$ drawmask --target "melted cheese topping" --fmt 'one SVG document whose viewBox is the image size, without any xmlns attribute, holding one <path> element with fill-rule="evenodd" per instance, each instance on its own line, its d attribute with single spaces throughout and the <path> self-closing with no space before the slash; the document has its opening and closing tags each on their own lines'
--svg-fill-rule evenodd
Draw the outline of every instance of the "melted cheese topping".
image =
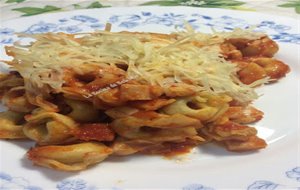
<svg viewBox="0 0 300 190">
<path fill-rule="evenodd" d="M 256 39 L 260 38 L 265 34 L 255 33 L 249 30 L 236 30 L 232 32 L 224 33 L 216 33 L 210 34 L 198 33 L 192 30 L 188 30 L 185 32 L 180 32 L 169 35 L 144 33 L 131 33 L 127 32 L 115 33 L 104 31 L 74 35 L 58 33 L 53 33 L 30 35 L 25 36 L 35 38 L 34 42 L 26 46 L 21 46 L 17 44 L 13 47 L 8 47 L 8 52 L 15 58 L 11 63 L 25 79 L 30 81 L 35 86 L 41 88 L 46 85 L 58 93 L 64 82 L 63 79 L 63 68 L 76 68 L 77 65 L 92 64 L 110 65 L 123 64 L 128 66 L 127 77 L 136 79 L 146 83 L 159 85 L 163 87 L 182 82 L 192 84 L 198 91 L 207 91 L 213 93 L 226 93 L 238 101 L 243 102 L 248 102 L 258 97 L 255 91 L 249 86 L 241 83 L 237 77 L 237 69 L 235 65 L 230 62 L 225 60 L 221 54 L 220 45 L 225 39 L 232 38 L 239 38 Z"/>
</svg>

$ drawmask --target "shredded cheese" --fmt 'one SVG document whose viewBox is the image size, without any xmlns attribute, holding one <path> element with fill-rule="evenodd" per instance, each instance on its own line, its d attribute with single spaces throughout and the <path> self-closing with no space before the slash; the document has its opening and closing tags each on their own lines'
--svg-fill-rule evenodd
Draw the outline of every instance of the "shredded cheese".
<svg viewBox="0 0 300 190">
<path fill-rule="evenodd" d="M 36 40 L 29 45 L 24 46 L 17 44 L 8 50 L 14 55 L 14 59 L 11 63 L 26 80 L 34 81 L 35 85 L 42 88 L 44 84 L 58 91 L 63 86 L 63 68 L 75 68 L 79 65 L 90 64 L 113 65 L 120 64 L 124 64 L 128 66 L 127 75 L 131 78 L 136 78 L 141 81 L 166 87 L 173 84 L 182 82 L 194 85 L 196 90 L 203 91 L 207 91 L 213 93 L 226 93 L 238 101 L 243 102 L 248 102 L 257 98 L 257 95 L 251 86 L 243 84 L 237 78 L 237 69 L 235 65 L 225 60 L 221 54 L 220 45 L 225 40 L 229 38 L 239 38 L 256 39 L 261 38 L 264 34 L 258 33 L 248 30 L 236 30 L 232 32 L 215 32 L 212 34 L 204 34 L 189 30 L 185 32 L 180 32 L 162 37 L 147 33 L 133 33 L 125 32 L 115 33 L 107 31 L 100 31 L 93 33 L 79 34 L 74 36 L 60 33 L 49 33 L 45 34 L 25 35 Z"/>
</svg>

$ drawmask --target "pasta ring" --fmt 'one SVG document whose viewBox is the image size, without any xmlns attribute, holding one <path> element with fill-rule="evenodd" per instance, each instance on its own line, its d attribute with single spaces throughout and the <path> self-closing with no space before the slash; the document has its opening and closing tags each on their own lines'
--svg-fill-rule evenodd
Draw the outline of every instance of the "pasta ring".
<svg viewBox="0 0 300 190">
<path fill-rule="evenodd" d="M 35 106 L 29 103 L 26 96 L 25 95 L 25 88 L 21 86 L 17 87 L 15 87 L 10 89 L 9 91 L 5 93 L 2 100 L 3 100 L 3 104 L 9 108 L 10 110 L 20 112 L 25 112 L 23 113 L 31 112 L 34 108 L 35 110 Z"/>
<path fill-rule="evenodd" d="M 18 123 L 23 120 L 23 118 L 24 114 L 11 111 L 7 111 L 5 112 L 1 112 L 0 115 L 0 138 L 9 139 L 19 139 L 28 138 L 24 135 L 23 130 L 23 126 L 19 124 Z"/>
<path fill-rule="evenodd" d="M 194 96 L 190 97 L 182 98 L 175 100 L 177 101 L 173 103 L 162 108 L 162 112 L 168 114 L 175 114 L 177 113 L 185 115 L 191 117 L 199 119 L 201 121 L 207 121 L 212 119 L 217 114 L 219 115 L 225 112 L 228 105 L 226 102 L 230 100 L 225 98 L 221 96 L 219 99 L 223 99 L 222 101 L 216 100 L 220 102 L 219 103 L 215 103 L 212 99 L 214 99 L 209 97 L 209 98 L 198 96 Z"/>
<path fill-rule="evenodd" d="M 35 141 L 39 144 L 43 145 L 50 144 L 61 144 L 72 141 L 74 140 L 73 131 L 77 129 L 77 124 L 70 118 L 61 114 L 41 110 L 37 110 L 33 115 L 28 115 L 24 117 L 27 121 L 23 129 L 24 134 L 29 138 Z"/>
<path fill-rule="evenodd" d="M 200 140 L 204 140 L 198 136 L 196 129 L 202 127 L 202 125 L 199 120 L 194 119 L 180 114 L 168 115 L 159 114 L 154 118 L 147 118 L 131 116 L 116 119 L 112 122 L 112 126 L 115 132 L 121 136 L 130 139 L 140 139 L 153 141 L 157 142 L 168 141 L 174 141 L 183 140 L 187 138 L 192 138 Z"/>
<path fill-rule="evenodd" d="M 50 168 L 67 171 L 75 171 L 82 170 L 86 168 L 91 165 L 93 165 L 102 161 L 108 156 L 112 153 L 112 149 L 111 149 L 103 144 L 99 143 L 82 143 L 78 144 L 59 146 L 46 146 L 36 147 L 29 150 L 27 154 L 28 158 L 38 165 Z"/>
</svg>

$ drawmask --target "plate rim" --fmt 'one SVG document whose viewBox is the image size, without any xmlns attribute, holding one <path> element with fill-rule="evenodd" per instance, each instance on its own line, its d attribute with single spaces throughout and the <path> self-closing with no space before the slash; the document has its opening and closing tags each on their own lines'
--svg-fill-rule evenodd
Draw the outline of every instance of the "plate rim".
<svg viewBox="0 0 300 190">
<path fill-rule="evenodd" d="M 77 10 L 67 11 L 54 13 L 50 13 L 42 14 L 46 16 L 47 15 L 48 17 L 54 15 L 52 14 L 57 14 L 62 15 L 66 14 L 66 12 L 82 12 L 95 11 L 99 10 L 108 9 L 117 8 L 115 7 L 111 7 L 107 8 L 92 9 L 86 10 Z M 8 20 L 6 21 L 9 21 L 26 18 L 31 19 L 29 18 L 35 17 L 40 17 L 42 19 L 44 19 L 39 16 L 42 16 L 40 15 L 34 15 L 36 16 L 26 17 L 19 18 Z M 199 9 L 199 8 L 193 7 L 187 7 L 185 8 L 191 9 L 189 8 L 194 9 Z M 162 6 L 152 6 L 150 7 L 156 7 L 154 8 L 160 7 Z M 141 8 L 144 6 L 137 6 L 137 8 Z M 231 12 L 231 11 L 235 11 L 237 10 L 225 10 Z M 173 6 L 179 8 L 181 7 L 179 6 Z M 209 8 L 211 9 L 215 9 L 217 8 Z M 225 9 L 217 9 L 219 10 L 223 10 Z M 245 12 L 243 11 L 237 11 L 239 12 Z M 38 171 L 41 168 L 37 168 Z M 0 143 L 0 149 L 1 147 L 2 143 L 1 145 Z M 171 8 L 169 7 L 164 7 L 167 8 Z M 201 8 L 202 9 L 207 9 L 205 8 Z M 147 6 L 145 7 L 149 7 L 151 6 Z M 279 16 L 277 17 L 281 17 L 283 16 Z M 121 7 L 117 7 L 120 8 L 121 10 Z M 269 14 L 266 15 L 270 16 Z M 134 8 L 132 7 L 131 7 L 129 8 Z M 300 24 L 300 21 L 298 21 L 299 22 Z M 299 140 L 298 143 L 299 145 Z"/>
</svg>

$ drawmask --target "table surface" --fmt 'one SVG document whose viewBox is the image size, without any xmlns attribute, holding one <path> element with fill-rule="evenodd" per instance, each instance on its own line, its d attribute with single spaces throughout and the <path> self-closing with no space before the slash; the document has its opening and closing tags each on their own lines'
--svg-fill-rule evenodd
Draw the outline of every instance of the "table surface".
<svg viewBox="0 0 300 190">
<path fill-rule="evenodd" d="M 238 10 L 262 12 L 264 13 L 285 16 L 300 19 L 300 0 L 0 0 L 0 23 L 6 20 L 52 12 L 57 12 L 74 10 L 81 9 L 101 8 L 110 7 L 135 6 L 147 6 L 151 5 L 158 6 L 182 6 L 205 7 L 209 7 Z"/>
</svg>

